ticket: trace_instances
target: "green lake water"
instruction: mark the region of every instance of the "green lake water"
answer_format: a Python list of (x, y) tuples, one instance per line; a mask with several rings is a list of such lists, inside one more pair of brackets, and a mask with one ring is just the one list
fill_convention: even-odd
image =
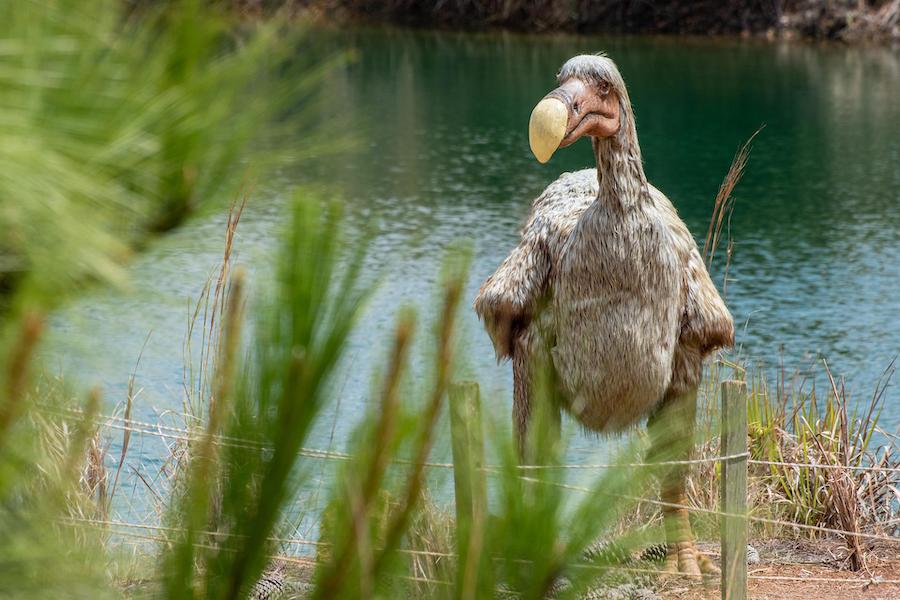
[[(869, 398), (880, 375), (900, 350), (900, 53), (892, 49), (667, 38), (480, 35), (354, 30), (321, 35), (326, 45), (356, 49), (357, 60), (328, 77), (320, 119), (356, 132), (355, 149), (282, 172), (252, 195), (237, 241), (238, 260), (250, 268), (254, 282), (263, 288), (274, 256), (276, 233), (284, 220), (286, 190), (293, 184), (319, 185), (344, 201), (350, 232), (375, 231), (368, 267), (383, 277), (356, 333), (335, 386), (336, 399), (309, 444), (340, 449), (368, 405), (374, 370), (382, 365), (393, 318), (400, 304), (412, 304), (430, 315), (441, 261), (447, 249), (468, 239), (474, 252), (467, 302), (517, 241), (517, 232), (534, 197), (561, 172), (593, 165), (587, 140), (559, 152), (547, 165), (538, 165), (529, 152), (526, 127), (532, 106), (554, 86), (556, 69), (572, 54), (604, 50), (619, 64), (633, 100), (648, 179), (669, 196), (702, 245), (715, 193), (738, 146), (763, 124), (739, 189), (730, 230), (734, 246), (726, 295), (737, 325), (740, 358), (806, 374), (819, 370), (823, 356), (856, 398)], [(129, 291), (97, 291), (60, 312), (53, 333), (64, 349), (49, 362), (85, 384), (101, 383), (110, 406), (123, 399), (127, 381), (148, 332), (152, 333), (136, 376), (141, 392), (137, 414), (150, 420), (167, 409), (181, 410), (184, 339), (191, 304), (221, 253), (224, 213), (200, 218), (154, 247), (134, 264)], [(480, 380), (489, 412), (505, 422), (511, 402), (510, 365), (496, 365), (489, 340), (468, 308), (461, 323), (466, 375)], [(158, 440), (148, 439), (133, 445), (130, 461), (151, 467), (162, 458)], [(575, 433), (570, 454), (575, 461), (600, 453), (601, 441)], [(889, 387), (883, 425), (891, 431), (900, 425), (900, 393)], [(722, 283), (721, 267), (713, 278)]]

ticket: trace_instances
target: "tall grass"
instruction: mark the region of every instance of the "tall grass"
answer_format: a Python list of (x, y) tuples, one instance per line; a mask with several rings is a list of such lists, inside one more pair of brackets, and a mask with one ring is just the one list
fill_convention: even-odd
[(60, 526), (60, 519), (74, 515), (95, 518), (104, 492), (102, 475), (86, 466), (84, 457), (98, 454), (96, 428), (91, 418), (99, 409), (100, 397), (95, 391), (81, 397), (86, 413), (85, 418), (72, 420), (65, 429), (33, 413), (36, 404), (57, 406), (68, 399), (66, 390), (59, 386), (33, 388), (32, 382), (35, 366), (37, 345), (41, 338), (43, 321), (33, 313), (27, 313), (14, 321), (3, 324), (14, 332), (0, 338), (3, 368), (0, 372), (0, 525), (4, 532), (0, 550), (0, 596), (20, 598), (41, 598), (49, 595), (76, 598), (104, 598), (108, 589), (103, 563), (95, 559), (104, 552), (102, 537), (91, 531), (82, 531)]
[(802, 389), (786, 390), (780, 385), (773, 399), (765, 386), (757, 386), (748, 407), (751, 430), (751, 453), (754, 458), (774, 464), (760, 464), (755, 470), (761, 484), (760, 508), (767, 507), (766, 513), (797, 523), (827, 527), (848, 532), (844, 537), (848, 547), (848, 559), (854, 571), (865, 565), (864, 545), (856, 535), (862, 531), (884, 535), (896, 535), (900, 481), (900, 473), (889, 471), (900, 462), (895, 446), (885, 438), (880, 447), (871, 448), (879, 434), (878, 423), (885, 400), (884, 393), (894, 369), (890, 364), (882, 380), (878, 382), (868, 403), (853, 403), (842, 382), (837, 382), (826, 364), (824, 368), (829, 386), (825, 393), (818, 392), (814, 385), (807, 394)]
[[(269, 169), (301, 155), (286, 144), (289, 135), (310, 124), (308, 106), (331, 63), (313, 63), (303, 50), (303, 27), (286, 27), (279, 19), (253, 24), (233, 22), (227, 13), (199, 0), (177, 0), (138, 7), (116, 0), (28, 0), (0, 4), (0, 228), (4, 232), (0, 244), (0, 520), (4, 533), (0, 549), (0, 595), (12, 597), (103, 597), (116, 592), (107, 574), (106, 532), (71, 525), (75, 519), (101, 519), (108, 514), (121, 466), (111, 481), (103, 463), (107, 445), (98, 436), (95, 420), (103, 400), (95, 393), (74, 395), (59, 384), (35, 385), (40, 343), (48, 311), (88, 281), (123, 283), (126, 260), (158, 235), (233, 197), (238, 188)], [(207, 442), (192, 449), (199, 455), (172, 501), (186, 507), (176, 520), (196, 540), (210, 522), (198, 507), (205, 496), (217, 519), (235, 519), (235, 508), (212, 493), (232, 490), (218, 472), (224, 463), (212, 441), (222, 428), (234, 426), (232, 414), (244, 399), (235, 386), (251, 382), (239, 363), (237, 294), (227, 340), (218, 369), (216, 418), (207, 423)], [(301, 399), (328, 370), (327, 361), (314, 365), (302, 360), (295, 370), (305, 378), (289, 389), (281, 382), (271, 382), (272, 396), (291, 393), (297, 402), (282, 401), (282, 437), (295, 444), (292, 429), (316, 411)], [(231, 580), (223, 585), (202, 565), (210, 581), (198, 585), (191, 558), (183, 570), (165, 570), (170, 595), (184, 596), (207, 589), (240, 591), (257, 568), (255, 546), (249, 546)], [(323, 317), (317, 309), (298, 317), (299, 335), (325, 336), (314, 340), (319, 358), (337, 354), (340, 333), (353, 323), (346, 311)], [(266, 502), (280, 502), (277, 489), (285, 485), (289, 451), (278, 455), (280, 466), (258, 482), (266, 492), (254, 525), (271, 518)], [(308, 290), (292, 289), (292, 298), (309, 306), (323, 301), (318, 279), (304, 282), (288, 272), (284, 275)], [(83, 406), (81, 419), (46, 416), (74, 404)], [(165, 548), (179, 556), (195, 556), (178, 538)], [(263, 423), (275, 427), (273, 407), (261, 403)], [(302, 249), (307, 262), (331, 240)], [(211, 563), (221, 564), (220, 554), (204, 554)], [(308, 149), (322, 147), (311, 134)], [(209, 481), (221, 482), (212, 490), (203, 490)], [(330, 310), (347, 305), (327, 303)]]
[[(885, 393), (894, 369), (890, 364), (881, 379), (875, 383), (868, 401), (853, 398), (825, 364), (821, 370), (827, 389), (817, 388), (815, 378), (806, 379), (779, 371), (774, 380), (769, 380), (764, 368), (742, 369), (748, 388), (748, 440), (751, 461), (748, 505), (752, 516), (779, 521), (751, 523), (751, 534), (760, 538), (792, 538), (821, 539), (836, 536), (806, 527), (835, 529), (849, 532), (836, 538), (846, 543), (848, 563), (854, 570), (864, 567), (868, 548), (877, 545), (854, 534), (861, 533), (890, 537), (900, 534), (900, 455), (895, 440), (879, 428), (879, 418), (886, 401)], [(688, 486), (691, 505), (712, 510), (717, 507), (716, 484), (720, 468), (715, 464), (703, 464), (693, 468)], [(714, 382), (706, 386), (699, 419), (708, 439), (714, 439), (720, 422), (718, 389)], [(698, 516), (701, 532), (714, 536), (716, 524), (710, 518)], [(700, 443), (700, 456), (715, 456), (717, 445)]]
[[(252, 351), (244, 360), (238, 339), (243, 301), (239, 274), (231, 278), (223, 323), (223, 340), (215, 367), (215, 380), (202, 434), (190, 448), (190, 458), (167, 517), (176, 533), (163, 551), (160, 576), (167, 597), (244, 598), (260, 576), (273, 550), (270, 538), (283, 526), (281, 510), (298, 488), (296, 465), (300, 449), (326, 397), (325, 389), (368, 288), (357, 280), (361, 256), (357, 254), (337, 273), (339, 245), (337, 208), (332, 204), (322, 211), (312, 202), (296, 203), (278, 266), (277, 283), (267, 302), (259, 308)], [(218, 445), (221, 437), (245, 439), (244, 445)]]

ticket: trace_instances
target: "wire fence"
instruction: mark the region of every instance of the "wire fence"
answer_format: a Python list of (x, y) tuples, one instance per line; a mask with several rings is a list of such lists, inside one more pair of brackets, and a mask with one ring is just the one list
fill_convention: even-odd
[[(183, 529), (156, 525), (138, 524), (124, 521), (91, 519), (70, 517), (60, 520), (64, 524), (88, 526), (98, 528), (115, 528), (114, 534), (141, 540), (166, 544), (171, 542), (170, 538), (163, 535), (155, 535), (139, 533), (128, 530), (137, 529), (160, 533), (185, 532)], [(892, 579), (875, 576), (857, 578), (847, 577), (788, 576), (764, 575), (753, 572), (747, 577), (752, 580), (793, 581), (804, 581), (866, 586), (880, 584), (900, 584), (900, 579)], [(585, 563), (577, 563), (570, 566), (574, 569), (589, 570), (601, 572), (616, 571), (647, 575), (659, 575), (658, 569), (618, 565), (600, 565)], [(286, 538), (271, 536), (268, 540), (272, 543), (318, 547), (330, 547), (329, 543), (301, 538)], [(412, 556), (421, 556), (431, 558), (457, 559), (459, 554), (453, 553), (401, 548), (398, 552)], [(317, 561), (313, 558), (275, 553), (270, 555), (270, 559), (310, 566), (315, 566)], [(411, 581), (447, 585), (452, 585), (452, 582), (418, 576), (403, 577)], [(196, 533), (213, 537), (229, 537), (233, 535), (226, 532), (216, 532), (205, 531)], [(210, 549), (218, 549), (218, 546), (196, 542), (196, 546)], [(689, 574), (672, 573), (666, 575), (688, 579), (692, 578)], [(497, 591), (515, 595), (510, 590), (502, 589)]]
[[(518, 465), (520, 479), (529, 483), (554, 486), (575, 492), (605, 495), (659, 508), (678, 509), (725, 518), (746, 519), (750, 522), (818, 533), (896, 544), (900, 544), (900, 537), (861, 531), (852, 531), (750, 514), (742, 515), (694, 505), (667, 502), (655, 499), (605, 492), (587, 487), (538, 477), (537, 473), (554, 470), (589, 471), (593, 470), (659, 468), (665, 466), (682, 466), (705, 465), (743, 460), (749, 465), (795, 469), (837, 469), (878, 473), (900, 473), (900, 467), (849, 465), (808, 462), (787, 462), (755, 459), (747, 452), (682, 460), (641, 463), (610, 463)], [(206, 436), (205, 432), (198, 428), (178, 427), (158, 422), (154, 423), (117, 415), (97, 415), (90, 420), (97, 427), (190, 444)], [(70, 525), (104, 528), (114, 535), (146, 542), (170, 543), (172, 534), (182, 531), (162, 524), (116, 519), (97, 519), (68, 517), (61, 522)], [(747, 575), (749, 580), (794, 582), (803, 581), (849, 585), (900, 584), (900, 579), (767, 575), (752, 572)], [(291, 554), (274, 554), (271, 558), (291, 562), (298, 562), (306, 565), (315, 564), (315, 558), (296, 553), (297, 547), (316, 549), (329, 544), (304, 537), (273, 537), (268, 540), (287, 549), (294, 548)], [(313, 448), (302, 448), (298, 455), (317, 460), (347, 462), (356, 458), (349, 453)], [(272, 450), (254, 440), (225, 435), (215, 435), (214, 440), (218, 445), (262, 451)], [(41, 412), (68, 419), (84, 419), (88, 417), (81, 410), (40, 405)], [(399, 551), (407, 555), (453, 560), (458, 556), (454, 553), (405, 548)], [(574, 568), (614, 569), (627, 572), (657, 574), (659, 570), (620, 565), (610, 566), (575, 564)], [(423, 462), (422, 466), (433, 469), (454, 469), (453, 462)], [(485, 464), (479, 468), (488, 475), (508, 470), (506, 466)], [(427, 577), (410, 576), (408, 580), (423, 583), (452, 584)], [(234, 535), (224, 532), (197, 532), (211, 539)], [(413, 465), (413, 461), (396, 458), (394, 464)]]
[[(885, 467), (804, 462), (791, 462), (773, 461), (750, 458), (749, 451), (735, 454), (680, 460), (671, 460), (646, 463), (589, 463), (530, 465), (516, 465), (517, 469), (524, 471), (557, 470), (586, 470), (656, 468), (667, 466), (688, 466), (721, 462), (748, 457), (748, 463), (752, 465), (859, 471), (900, 474), (900, 467)], [(196, 441), (206, 434), (202, 431), (128, 418), (116, 415), (98, 415), (91, 420), (94, 425), (116, 430), (187, 442)], [(256, 441), (238, 437), (218, 434), (213, 438), (219, 446), (269, 451), (273, 450)], [(300, 448), (299, 456), (328, 460), (349, 461), (355, 458), (351, 454), (332, 450)], [(83, 419), (86, 415), (78, 409), (64, 409), (42, 405), (41, 411), (59, 416)], [(427, 468), (453, 469), (453, 462), (426, 462), (422, 465)], [(483, 469), (490, 472), (497, 472), (503, 469), (503, 465), (483, 465)], [(395, 459), (396, 464), (414, 464), (411, 460)]]
[[(566, 470), (596, 470), (613, 469), (658, 468), (666, 466), (686, 466), (718, 463), (749, 457), (748, 464), (772, 466), (823, 469), (846, 469), (861, 471), (900, 473), (900, 468), (886, 467), (847, 466), (824, 463), (786, 462), (751, 459), (749, 451), (735, 454), (680, 460), (674, 460), (644, 463), (601, 463), (534, 465), (516, 465), (517, 470), (534, 471), (561, 469)], [(98, 415), (91, 420), (94, 425), (116, 430), (184, 442), (195, 442), (205, 435), (202, 431), (149, 422), (113, 415)], [(751, 515), (749, 519), (756, 522), (793, 527), (822, 533), (854, 535), (891, 542), (900, 542), (900, 537), (879, 536), (756, 516)], [(631, 496), (622, 496), (627, 500), (652, 504), (659, 507), (685, 509), (720, 516), (739, 516), (712, 509)], [(272, 450), (253, 440), (217, 434), (214, 438), (219, 446), (267, 451)], [(304, 457), (324, 460), (347, 461), (353, 460), (353, 455), (337, 451), (302, 447), (298, 454)], [(581, 492), (593, 492), (590, 488), (526, 476), (519, 476), (525, 481), (550, 485)], [(59, 416), (83, 419), (86, 415), (78, 409), (64, 409), (42, 406), (42, 411)], [(454, 469), (453, 462), (424, 462), (423, 467), (438, 469)], [(504, 469), (504, 465), (484, 465), (480, 468), (488, 473), (498, 473)], [(413, 461), (402, 459), (394, 459), (394, 464), (411, 465)]]

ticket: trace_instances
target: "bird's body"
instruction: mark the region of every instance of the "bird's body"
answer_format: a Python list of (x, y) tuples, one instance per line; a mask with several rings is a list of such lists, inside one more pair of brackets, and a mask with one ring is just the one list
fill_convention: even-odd
[(650, 185), (646, 201), (624, 206), (618, 199), (601, 197), (596, 168), (561, 175), (535, 200), (519, 245), (483, 285), (475, 302), (476, 311), (486, 319), (499, 358), (513, 358), (516, 395), (528, 394), (531, 370), (539, 353), (552, 349), (546, 365), (555, 369), (564, 406), (585, 428), (599, 432), (617, 431), (632, 425), (653, 411), (664, 399), (685, 393), (698, 384), (702, 358), (716, 347), (730, 344), (733, 337), (732, 319), (707, 273), (693, 237), (665, 195)]
[[(682, 459), (690, 452), (696, 397), (704, 357), (718, 348), (734, 344), (733, 320), (710, 278), (693, 237), (669, 200), (646, 180), (632, 109), (625, 85), (614, 63), (605, 56), (578, 56), (565, 63), (558, 76), (559, 86), (535, 107), (529, 128), (532, 150), (540, 162), (547, 162), (555, 150), (586, 136), (591, 137), (597, 168), (563, 174), (536, 199), (517, 246), (482, 286), (473, 305), (491, 337), (498, 359), (512, 358), (514, 379), (513, 417), (523, 453), (539, 374), (551, 373), (553, 410), (565, 409), (587, 429), (604, 433), (622, 430), (649, 416), (654, 423), (651, 459)], [(661, 498), (666, 502), (667, 568), (695, 575), (715, 570), (710, 561), (694, 547), (684, 503), (684, 470), (670, 468), (662, 479)]]

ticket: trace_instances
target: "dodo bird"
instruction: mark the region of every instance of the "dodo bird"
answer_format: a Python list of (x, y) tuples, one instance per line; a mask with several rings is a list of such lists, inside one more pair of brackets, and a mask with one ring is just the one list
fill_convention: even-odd
[[(680, 448), (675, 457), (686, 457), (692, 445), (697, 391), (704, 358), (718, 348), (734, 345), (733, 319), (712, 282), (693, 237), (666, 196), (646, 181), (633, 111), (623, 79), (613, 60), (603, 55), (581, 55), (566, 61), (558, 75), (558, 86), (534, 107), (529, 125), (530, 146), (537, 160), (545, 164), (556, 150), (588, 135), (593, 145), (597, 168), (562, 174), (534, 202), (519, 243), (482, 286), (473, 305), (492, 340), (498, 359), (512, 358), (514, 378), (513, 421), (522, 450), (535, 402), (544, 398), (533, 390), (538, 364), (551, 370), (556, 391), (549, 398), (554, 415), (564, 409), (589, 431), (614, 434), (647, 418), (651, 436), (650, 457), (665, 455), (666, 448)], [(669, 466), (660, 478), (667, 546), (666, 569), (695, 576), (718, 571), (709, 558), (696, 550), (685, 505), (685, 468)]]

